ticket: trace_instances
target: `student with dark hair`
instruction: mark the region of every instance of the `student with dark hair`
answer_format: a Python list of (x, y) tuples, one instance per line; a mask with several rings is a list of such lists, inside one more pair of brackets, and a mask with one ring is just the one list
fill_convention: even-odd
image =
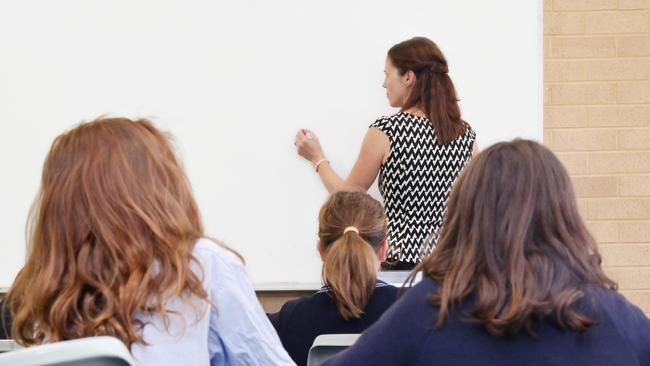
[(459, 365), (594, 365), (621, 366), (650, 365), (650, 320), (616, 291), (617, 285), (603, 272), (597, 247), (580, 216), (570, 180), (563, 166), (550, 150), (533, 141), (516, 140), (494, 145), (475, 157), (458, 181), (449, 199), (446, 220), (437, 248), (419, 267), (423, 273), (423, 280), (412, 288), (349, 348), (329, 361), (326, 365)]
[(0, 299), (0, 339), (11, 339), (11, 318), (9, 310), (6, 306), (4, 299)]
[(101, 335), (113, 336), (122, 341), (141, 365), (293, 365), (256, 298), (239, 254), (222, 244), (206, 238), (191, 187), (169, 137), (146, 120), (133, 121), (125, 118), (100, 118), (79, 125), (55, 139), (44, 163), (40, 191), (29, 220), (29, 253), (5, 300), (13, 316), (12, 337), (23, 346)]
[(370, 125), (356, 162), (347, 178), (343, 179), (331, 167), (315, 134), (308, 130), (298, 131), (294, 142), (300, 155), (312, 163), (326, 188), (331, 192), (346, 188), (357, 187), (367, 191), (379, 173), (379, 188), (384, 200), (388, 218), (390, 244), (385, 269), (410, 270), (433, 250), (441, 226), (447, 198), (453, 183), (477, 149), (476, 134), (467, 122), (462, 119), (455, 88), (450, 76), (446, 58), (434, 42), (424, 37), (416, 37), (394, 45), (388, 52), (385, 63), (385, 79), (383, 84), (390, 106), (400, 108), (400, 112), (391, 116), (380, 118)]
[(382, 314), (396, 299), (397, 289), (377, 279), (380, 263), (386, 255), (387, 245), (387, 225), (385, 213), (380, 203), (365, 193), (341, 191), (332, 195), (321, 209), (319, 217), (319, 239), (317, 247), (323, 261), (322, 275), (325, 286), (314, 295), (291, 301), (285, 304), (279, 313), (270, 315), (270, 319), (275, 327), (286, 350), (298, 365), (306, 365), (308, 352), (315, 338), (322, 334), (351, 333), (360, 333), (378, 319)]

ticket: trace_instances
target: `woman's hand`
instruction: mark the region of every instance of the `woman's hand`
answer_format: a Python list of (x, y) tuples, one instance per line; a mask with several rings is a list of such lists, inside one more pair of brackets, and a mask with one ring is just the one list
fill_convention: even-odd
[(296, 135), (294, 144), (296, 147), (298, 154), (313, 164), (324, 158), (324, 155), (318, 139), (315, 134), (311, 131), (307, 129), (299, 129)]

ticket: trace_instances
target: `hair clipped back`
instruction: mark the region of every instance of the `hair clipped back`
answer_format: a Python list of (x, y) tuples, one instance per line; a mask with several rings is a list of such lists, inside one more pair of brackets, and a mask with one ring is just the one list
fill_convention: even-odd
[(446, 58), (436, 44), (428, 38), (422, 37), (415, 37), (399, 43), (390, 48), (388, 56), (392, 63), (402, 75), (409, 71), (413, 71), (416, 76), (416, 83), (402, 108), (404, 110), (417, 106), (421, 106), (432, 125), (438, 141), (442, 144), (447, 144), (463, 134), (468, 128), (467, 123), (462, 120), (457, 94), (452, 81), (448, 74), (449, 70)]

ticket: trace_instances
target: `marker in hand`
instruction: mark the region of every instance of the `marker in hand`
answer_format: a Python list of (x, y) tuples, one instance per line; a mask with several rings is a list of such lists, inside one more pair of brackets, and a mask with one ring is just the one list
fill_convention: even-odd
[(312, 137), (311, 133), (307, 131), (307, 130), (303, 128), (304, 129), (301, 129), (302, 132), (305, 137), (310, 140), (312, 139)]

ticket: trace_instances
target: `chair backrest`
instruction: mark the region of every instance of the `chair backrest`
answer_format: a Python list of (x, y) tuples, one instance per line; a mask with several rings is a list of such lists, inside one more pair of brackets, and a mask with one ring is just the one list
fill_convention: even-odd
[[(410, 275), (412, 271), (394, 270), (382, 270), (378, 272), (378, 279), (383, 281), (398, 288), (400, 288), (404, 285), (406, 280)], [(416, 272), (413, 282), (413, 286), (422, 280), (422, 271)]]
[(105, 366), (134, 366), (135, 362), (125, 345), (118, 339), (106, 336), (100, 336), (59, 342), (30, 347), (0, 354), (0, 366)]
[(2, 353), (17, 350), (21, 348), (15, 341), (2, 339), (1, 341), (0, 339), (0, 353)]
[(308, 356), (307, 366), (320, 366), (328, 359), (356, 342), (360, 334), (325, 334), (323, 335), (319, 335), (314, 341), (312, 346), (309, 351)]

